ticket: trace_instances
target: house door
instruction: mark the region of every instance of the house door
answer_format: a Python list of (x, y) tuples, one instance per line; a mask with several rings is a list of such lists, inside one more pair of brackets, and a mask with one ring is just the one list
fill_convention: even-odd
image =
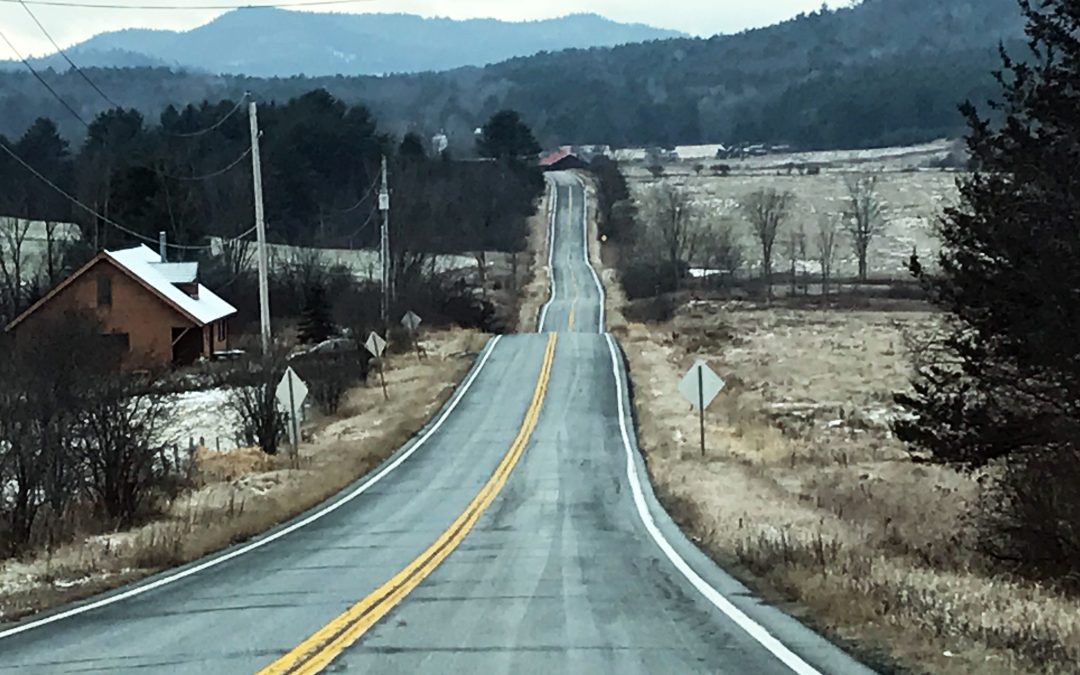
[(185, 327), (181, 328), (173, 327), (172, 332), (172, 363), (174, 367), (181, 367), (190, 365), (197, 361), (202, 354), (203, 341), (201, 329), (194, 327)]

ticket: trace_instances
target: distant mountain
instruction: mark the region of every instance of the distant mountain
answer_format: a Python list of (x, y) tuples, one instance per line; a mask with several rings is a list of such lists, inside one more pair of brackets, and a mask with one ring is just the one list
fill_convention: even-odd
[[(1024, 58), (1023, 24), (1016, 0), (865, 0), (855, 6), (809, 13), (770, 27), (707, 39), (680, 38), (607, 48), (572, 49), (514, 58), (495, 65), (382, 77), (318, 77), (277, 79), (185, 73), (159, 69), (96, 69), (90, 75), (115, 100), (140, 109), (153, 121), (165, 106), (236, 97), (246, 91), (281, 100), (320, 86), (349, 103), (363, 102), (373, 110), (382, 126), (392, 132), (445, 130), (457, 152), (471, 149), (474, 129), (501, 107), (518, 109), (546, 146), (567, 143), (604, 143), (619, 145), (762, 142), (787, 143), (802, 148), (862, 147), (919, 142), (965, 131), (956, 106), (967, 98), (980, 105), (997, 92), (991, 72), (1001, 65), (996, 51), (1000, 42), (1014, 55)], [(77, 138), (85, 132), (32, 76), (0, 73), (0, 133), (19, 134), (43, 113), (58, 121), (66, 133)], [(93, 116), (108, 106), (75, 73), (49, 74), (49, 82), (84, 116)], [(275, 53), (291, 57), (293, 49), (285, 45)]]
[[(578, 14), (550, 20), (516, 23), (487, 19), (461, 21), (402, 14), (353, 14), (300, 12), (269, 8), (250, 8), (231, 11), (201, 27), (185, 32), (139, 29), (103, 33), (65, 51), (82, 67), (138, 66), (159, 65), (221, 73), (269, 77), (337, 75), (372, 75), (447, 70), (464, 66), (480, 66), (545, 51), (617, 45), (683, 36), (679, 33), (638, 24), (620, 24), (593, 14)], [(67, 66), (58, 56), (42, 58), (43, 64), (61, 70)]]

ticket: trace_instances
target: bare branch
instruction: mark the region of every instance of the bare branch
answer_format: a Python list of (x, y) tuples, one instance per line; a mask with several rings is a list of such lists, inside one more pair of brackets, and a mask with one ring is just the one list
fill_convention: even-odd
[(845, 181), (848, 194), (847, 217), (845, 228), (850, 238), (858, 260), (859, 278), (863, 282), (867, 279), (868, 253), (872, 240), (884, 231), (883, 204), (877, 190), (877, 177), (869, 174), (847, 177)]
[(741, 202), (740, 206), (760, 245), (762, 266), (767, 286), (768, 297), (772, 298), (772, 264), (775, 242), (783, 224), (789, 215), (795, 199), (790, 191), (780, 192), (774, 189), (762, 189), (746, 195)]

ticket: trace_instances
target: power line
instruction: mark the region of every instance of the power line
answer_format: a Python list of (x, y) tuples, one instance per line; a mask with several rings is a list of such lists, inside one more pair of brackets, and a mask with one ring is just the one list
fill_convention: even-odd
[[(82, 116), (53, 89), (33, 67), (21, 54), (4, 34), (0, 30), (0, 37), (23, 64), (33, 75), (50, 93), (55, 98), (80, 122), (89, 130), (90, 126)], [(6, 2), (7, 0), (0, 0)]]
[[(14, 0), (20, 4), (51, 44), (74, 71), (108, 103), (114, 108), (124, 108), (106, 94), (69, 56), (59, 45), (42, 23), (29, 7), (33, 0)], [(216, 130), (235, 114), (243, 106), (250, 94), (246, 91), (241, 98), (233, 108), (221, 118), (210, 126), (193, 132), (181, 133), (166, 132), (162, 129), (161, 133), (165, 136), (180, 138), (189, 138), (201, 136)], [(34, 72), (27, 61), (20, 56), (24, 64)], [(9, 41), (5, 40), (15, 53), (19, 55)], [(59, 98), (58, 94), (52, 93)]]
[(315, 0), (252, 5), (220, 4), (196, 5), (159, 5), (79, 2), (64, 0), (0, 0), (2, 2), (12, 4), (22, 2), (30, 4), (45, 6), (70, 7), (98, 9), (111, 9), (128, 10), (132, 9), (149, 10), (234, 10), (268, 8), (295, 8), (352, 4), (371, 2), (374, 0)]
[(71, 60), (67, 54), (54, 39), (30, 8), (27, 3), (22, 0), (18, 0), (19, 3), (57, 51), (78, 74), (103, 98), (115, 108), (122, 107), (114, 101), (107, 95)]
[(238, 111), (239, 111), (251, 96), (251, 92), (244, 92), (240, 99), (232, 109), (216, 122), (210, 126), (193, 132), (181, 133), (167, 132), (162, 129), (161, 133), (165, 136), (179, 138), (190, 138), (202, 136), (219, 128)]
[(196, 176), (180, 176), (166, 173), (158, 170), (158, 174), (163, 177), (178, 181), (196, 182), (208, 180), (225, 174), (249, 156), (252, 148), (248, 147), (242, 153), (239, 157), (223, 168), (207, 174)]
[(372, 210), (365, 222), (356, 230), (347, 236), (344, 240), (351, 241), (360, 234), (373, 222), (375, 215), (378, 211), (378, 209), (372, 209)]
[(339, 214), (346, 214), (354, 211), (361, 206), (363, 202), (370, 198), (380, 181), (379, 177), (376, 177), (371, 184), (364, 195), (352, 206), (344, 210), (339, 212)]
[[(4, 143), (0, 141), (0, 149), (40, 180), (60, 194), (77, 207), (105, 223), (135, 238), (154, 245), (158, 245), (159, 241), (128, 228), (98, 212), (55, 184), (20, 157)], [(179, 250), (208, 250), (213, 248), (209, 245), (196, 246), (166, 243), (168, 247)], [(250, 230), (241, 236), (240, 237), (250, 234)]]

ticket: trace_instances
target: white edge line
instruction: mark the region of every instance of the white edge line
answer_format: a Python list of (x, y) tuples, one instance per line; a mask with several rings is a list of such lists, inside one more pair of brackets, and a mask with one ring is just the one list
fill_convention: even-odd
[(207, 570), (267, 545), (317, 521), (357, 498), (384, 478), (408, 459), (434, 435), (455, 409), (483, 369), (502, 336), (495, 336), (488, 344), (486, 351), (468, 378), (457, 391), (454, 398), (444, 409), (437, 421), (410, 447), (399, 455), (396, 459), (358, 487), (333, 503), (279, 531), (229, 552), (177, 573), (115, 595), (0, 632), (0, 640), (37, 628), (108, 606), (146, 593)]
[(556, 284), (554, 271), (555, 223), (558, 210), (558, 184), (549, 178), (548, 183), (552, 193), (552, 199), (550, 200), (549, 217), (548, 259), (549, 299), (542, 308), (537, 327), (537, 333), (543, 333), (544, 326), (549, 309), (555, 298), (556, 292)]
[(700, 594), (785, 665), (799, 675), (821, 675), (821, 673), (793, 652), (761, 625), (752, 619), (709, 584), (680, 556), (660, 531), (647, 506), (641, 486), (639, 473), (634, 458), (626, 422), (624, 384), (613, 337), (609, 334), (607, 338), (616, 385), (619, 424), (627, 461), (627, 475), (638, 514), (647, 531), (668, 559)]
[(588, 202), (587, 189), (583, 179), (576, 177), (582, 188), (583, 200), (582, 208), (583, 210), (583, 226), (584, 260), (586, 265), (590, 271), (595, 284), (599, 293), (598, 322), (598, 334), (605, 334), (605, 306), (606, 300), (605, 291), (597, 273), (591, 263), (590, 254), (590, 248), (588, 212)]

